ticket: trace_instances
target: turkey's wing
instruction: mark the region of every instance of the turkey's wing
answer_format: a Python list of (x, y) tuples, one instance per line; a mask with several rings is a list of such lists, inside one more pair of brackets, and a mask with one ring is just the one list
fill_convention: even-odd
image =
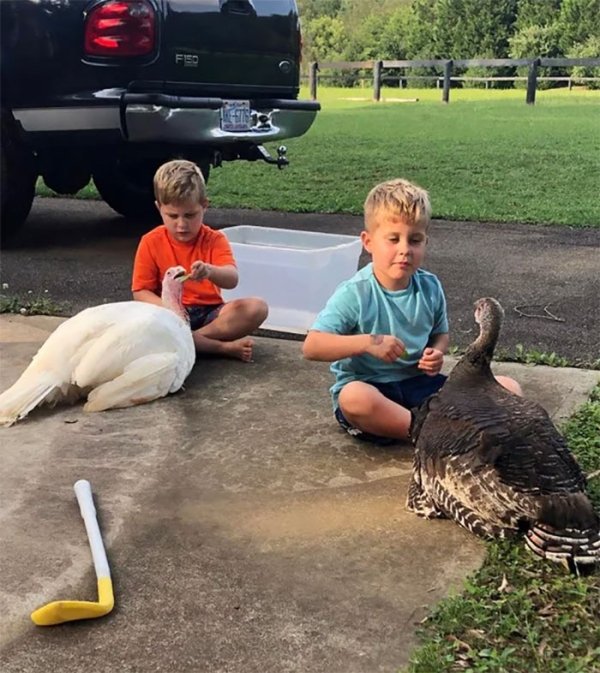
[(524, 492), (536, 493), (575, 492), (585, 488), (585, 479), (579, 466), (547, 414), (537, 403), (503, 392), (499, 403), (497, 395), (482, 390), (479, 394), (453, 394), (452, 400), (445, 400), (443, 395), (431, 406), (416, 445), (429, 458), (428, 463), (435, 469), (450, 456), (462, 455), (465, 467), (474, 470), (487, 466), (494, 466), (502, 482)]
[(122, 374), (93, 389), (89, 394), (84, 410), (89, 412), (102, 411), (107, 409), (128, 407), (149, 402), (165, 396), (170, 392), (175, 375), (177, 363), (177, 355), (173, 353), (159, 353), (142, 356), (127, 365)]
[(119, 376), (130, 363), (144, 356), (163, 353), (184, 353), (187, 357), (187, 350), (182, 348), (184, 331), (190, 331), (185, 325), (179, 325), (180, 319), (166, 311), (164, 318), (158, 319), (152, 314), (139, 318), (128, 320), (124, 318), (104, 331), (85, 353), (73, 372), (73, 382), (83, 388), (95, 387)]

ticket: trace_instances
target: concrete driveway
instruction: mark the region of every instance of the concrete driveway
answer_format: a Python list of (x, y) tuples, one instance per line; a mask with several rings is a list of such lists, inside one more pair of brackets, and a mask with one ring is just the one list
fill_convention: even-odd
[[(391, 673), (408, 661), (418, 623), (427, 610), (481, 564), (485, 545), (450, 521), (424, 521), (405, 511), (404, 503), (411, 467), (410, 446), (379, 449), (358, 442), (338, 430), (329, 410), (327, 365), (302, 361), (297, 342), (259, 337), (254, 364), (219, 360), (199, 361), (187, 382), (185, 391), (166, 399), (132, 409), (85, 415), (80, 406), (37, 411), (13, 428), (1, 429), (0, 506), (1, 531), (0, 654), (2, 673), (73, 672), (89, 667), (96, 671), (276, 673)], [(116, 608), (110, 616), (94, 621), (43, 628), (33, 626), (28, 617), (33, 609), (53, 599), (96, 599), (96, 587), (87, 540), (71, 486), (81, 477), (91, 481), (115, 582)], [(542, 402), (558, 421), (583, 402), (598, 377), (596, 372), (503, 364), (496, 371), (519, 377), (528, 395)], [(12, 383), (58, 320), (54, 318), (0, 317), (0, 389)]]

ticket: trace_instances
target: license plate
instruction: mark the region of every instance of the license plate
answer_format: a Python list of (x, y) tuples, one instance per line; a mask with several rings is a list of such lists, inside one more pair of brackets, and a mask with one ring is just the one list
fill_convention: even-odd
[(251, 117), (250, 102), (247, 100), (224, 100), (221, 110), (221, 128), (225, 131), (246, 131), (251, 129)]

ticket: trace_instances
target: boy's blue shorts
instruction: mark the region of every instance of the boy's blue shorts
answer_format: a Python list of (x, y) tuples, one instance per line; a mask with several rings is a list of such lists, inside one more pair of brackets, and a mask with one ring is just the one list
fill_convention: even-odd
[[(379, 390), (385, 397), (409, 410), (420, 405), (426, 398), (435, 393), (442, 387), (447, 377), (441, 374), (430, 376), (423, 374), (405, 380), (385, 383), (367, 382)], [(372, 442), (381, 446), (397, 443), (398, 439), (375, 435), (361, 430), (351, 425), (344, 416), (341, 410), (338, 406), (334, 412), (336, 419), (342, 428), (359, 440)]]
[(186, 310), (189, 316), (190, 323), (190, 327), (192, 331), (199, 329), (213, 321), (218, 315), (224, 304), (224, 303), (216, 304), (192, 306), (185, 306)]

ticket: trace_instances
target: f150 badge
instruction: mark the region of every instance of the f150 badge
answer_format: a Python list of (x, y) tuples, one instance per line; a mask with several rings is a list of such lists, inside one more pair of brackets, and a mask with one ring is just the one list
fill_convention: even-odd
[(199, 63), (199, 59), (198, 55), (193, 54), (181, 53), (175, 53), (175, 64), (185, 67), (198, 67)]

